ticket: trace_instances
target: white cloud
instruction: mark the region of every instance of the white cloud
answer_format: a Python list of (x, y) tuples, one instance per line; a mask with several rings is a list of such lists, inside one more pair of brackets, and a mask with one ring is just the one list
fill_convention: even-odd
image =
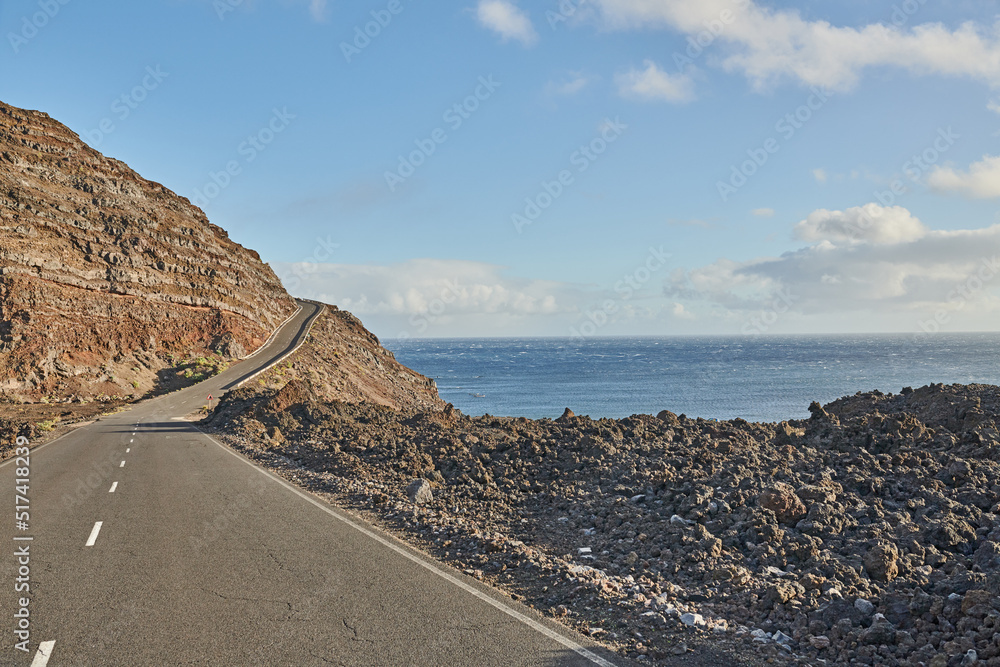
[(951, 167), (936, 166), (927, 179), (928, 185), (933, 189), (944, 192), (952, 192), (975, 198), (983, 199), (1000, 197), (1000, 156), (984, 156), (982, 160), (974, 163), (970, 166), (968, 171), (958, 171)]
[(1000, 103), (992, 99), (987, 102), (987, 109), (992, 112), (1000, 114)]
[(581, 92), (594, 81), (592, 78), (583, 72), (570, 72), (569, 77), (565, 80), (558, 82), (549, 82), (546, 87), (546, 91), (549, 95), (560, 96), (570, 96), (575, 95)]
[[(550, 320), (572, 322), (580, 309), (594, 298), (583, 286), (507, 276), (503, 267), (479, 262), (456, 260), (416, 259), (389, 265), (361, 265), (318, 263), (274, 263), (274, 269), (288, 290), (298, 296), (316, 299), (336, 305), (355, 314), (380, 335), (394, 337), (404, 334), (416, 337), (440, 335), (492, 335), (501, 331), (513, 335)], [(568, 323), (554, 328), (557, 332), (568, 331)]]
[[(808, 85), (824, 86), (840, 91), (852, 89), (866, 69), (878, 67), (895, 67), (917, 75), (962, 76), (1000, 87), (1000, 23), (988, 29), (968, 21), (952, 31), (941, 23), (927, 23), (904, 29), (878, 23), (855, 27), (840, 27), (821, 20), (805, 20), (797, 10), (762, 7), (751, 0), (739, 3), (725, 0), (596, 0), (605, 24), (622, 29), (660, 27), (694, 35), (706, 31), (706, 24), (720, 23), (722, 27), (716, 40), (720, 46), (721, 64), (724, 70), (743, 73), (757, 89), (764, 88), (778, 80), (789, 79)], [(724, 16), (731, 19), (723, 23), (719, 18)]]
[(515, 40), (529, 47), (538, 41), (538, 35), (528, 15), (516, 5), (508, 0), (480, 0), (477, 9), (477, 18), (482, 25), (500, 34), (504, 41)]
[(663, 71), (652, 61), (648, 60), (644, 62), (645, 70), (632, 69), (616, 76), (616, 80), (621, 96), (649, 100), (660, 100), (676, 103), (688, 102), (694, 99), (693, 82), (687, 74), (671, 74)]
[(774, 216), (775, 212), (774, 208), (758, 208), (751, 211), (752, 215), (758, 217), (769, 218)]
[(828, 176), (824, 169), (820, 168), (812, 170), (812, 174), (817, 182), (822, 183), (826, 183), (828, 179)]
[(794, 228), (795, 237), (807, 241), (847, 242), (881, 244), (896, 244), (914, 241), (923, 237), (928, 233), (926, 227), (906, 209), (898, 206), (884, 207), (875, 203), (870, 203), (864, 206), (850, 208), (843, 211), (833, 211), (822, 209), (813, 212), (804, 220), (800, 221)]
[[(993, 328), (1000, 310), (1000, 224), (984, 229), (946, 231), (928, 230), (908, 211), (897, 208), (872, 211), (876, 231), (859, 241), (845, 242), (845, 227), (859, 209), (840, 212), (818, 211), (795, 227), (804, 236), (820, 242), (777, 257), (760, 258), (741, 262), (725, 259), (695, 269), (674, 271), (664, 291), (665, 297), (712, 304), (738, 326), (761, 312), (781, 313), (782, 325), (770, 330), (796, 330), (809, 318), (826, 322), (828, 327), (843, 327), (845, 322), (858, 322), (857, 318), (843, 319), (845, 313), (866, 313), (863, 329), (876, 320), (889, 330), (920, 332), (921, 324), (946, 311), (952, 331)], [(895, 236), (896, 242), (885, 242), (885, 236)]]

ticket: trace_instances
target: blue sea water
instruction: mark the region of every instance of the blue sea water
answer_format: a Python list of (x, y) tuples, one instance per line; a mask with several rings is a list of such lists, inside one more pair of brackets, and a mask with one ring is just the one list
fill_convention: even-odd
[(935, 382), (1000, 384), (1000, 333), (967, 334), (727, 337), (692, 337), (561, 339), (556, 338), (492, 339), (419, 339), (383, 341), (401, 363), (436, 380), (441, 397), (469, 416), (487, 414), (535, 418), (558, 417), (567, 406), (579, 415), (619, 418), (639, 413), (655, 414), (664, 408), (691, 417), (775, 421), (808, 417), (808, 406), (813, 399), (824, 403), (861, 391), (878, 390), (895, 393), (905, 386), (917, 387)]

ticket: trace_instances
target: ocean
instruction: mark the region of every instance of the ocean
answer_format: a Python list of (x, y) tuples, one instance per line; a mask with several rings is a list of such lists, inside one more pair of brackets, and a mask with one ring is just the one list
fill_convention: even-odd
[(877, 389), (887, 393), (938, 382), (1000, 384), (1000, 333), (964, 334), (722, 337), (659, 337), (566, 339), (560, 338), (418, 339), (382, 341), (401, 363), (437, 381), (440, 397), (468, 415), (524, 416), (529, 418), (558, 417), (567, 406), (578, 415), (619, 418), (640, 413), (655, 414), (664, 409), (694, 417), (772, 422), (809, 417), (808, 406), (814, 400), (824, 404), (845, 395)]

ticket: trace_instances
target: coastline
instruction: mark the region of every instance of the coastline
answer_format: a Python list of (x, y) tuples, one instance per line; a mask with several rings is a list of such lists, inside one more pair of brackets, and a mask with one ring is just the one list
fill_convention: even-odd
[(808, 418), (809, 401), (824, 403), (861, 391), (897, 392), (903, 387), (942, 382), (946, 384), (1000, 384), (1000, 369), (981, 360), (991, 358), (1000, 343), (1000, 333), (927, 335), (915, 344), (911, 336), (898, 334), (822, 336), (761, 335), (752, 338), (727, 336), (694, 337), (686, 336), (595, 338), (577, 342), (567, 338), (459, 339), (417, 339), (383, 342), (402, 364), (436, 380), (440, 397), (468, 415), (494, 414), (535, 419), (559, 417), (566, 406), (593, 417), (624, 418), (636, 413), (656, 414), (664, 408), (693, 417), (771, 422)]

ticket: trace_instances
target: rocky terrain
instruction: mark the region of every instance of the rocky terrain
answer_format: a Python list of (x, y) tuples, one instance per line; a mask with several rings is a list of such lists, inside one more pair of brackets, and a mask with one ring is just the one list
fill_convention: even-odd
[[(445, 405), (438, 396), (434, 381), (400, 364), (391, 352), (382, 347), (377, 337), (366, 329), (355, 316), (334, 306), (326, 306), (326, 310), (315, 322), (305, 343), (289, 359), (268, 371), (251, 384), (253, 392), (272, 392), (274, 396), (267, 409), (276, 414), (283, 414), (290, 405), (303, 403), (304, 399), (295, 392), (307, 383), (310, 388), (309, 400), (313, 406), (362, 403), (367, 403), (392, 409), (442, 410)], [(281, 439), (280, 423), (273, 423), (268, 437)], [(326, 414), (318, 412), (311, 418), (319, 420)], [(285, 392), (276, 392), (283, 387)]]
[[(668, 412), (611, 420), (565, 414), (558, 420), (465, 416), (439, 400), (434, 382), (400, 365), (351, 314), (329, 307), (297, 353), (223, 399), (204, 424), (237, 449), (306, 488), (351, 509), (475, 577), (641, 662), (662, 665), (1000, 665), (1000, 388), (982, 385), (905, 388), (897, 396), (870, 392), (810, 407), (811, 419), (770, 424), (694, 420)], [(26, 434), (35, 444), (60, 428), (217, 373), (258, 347), (296, 307), (266, 263), (234, 242), (189, 202), (84, 145), (76, 135), (44, 114), (0, 105), (0, 439)]]
[(270, 268), (255, 253), (231, 241), (225, 231), (209, 223), (202, 211), (161, 185), (144, 179), (120, 162), (104, 156), (84, 144), (77, 135), (44, 113), (22, 110), (0, 103), (0, 391), (15, 399), (64, 401), (100, 397), (138, 397), (156, 389), (189, 360), (213, 354), (229, 362), (255, 350), (296, 307)]
[(332, 401), (327, 387), (317, 387), (300, 360), (291, 361), (300, 372), (276, 370), (226, 398), (206, 423), (236, 448), (305, 487), (350, 508), (475, 577), (487, 580), (519, 599), (638, 660), (661, 665), (717, 664), (1000, 666), (1000, 387), (930, 385), (891, 396), (874, 391), (811, 407), (809, 420), (769, 424), (694, 420), (669, 413), (596, 420), (567, 413), (559, 420), (464, 416), (450, 407), (398, 410), (368, 402)]

